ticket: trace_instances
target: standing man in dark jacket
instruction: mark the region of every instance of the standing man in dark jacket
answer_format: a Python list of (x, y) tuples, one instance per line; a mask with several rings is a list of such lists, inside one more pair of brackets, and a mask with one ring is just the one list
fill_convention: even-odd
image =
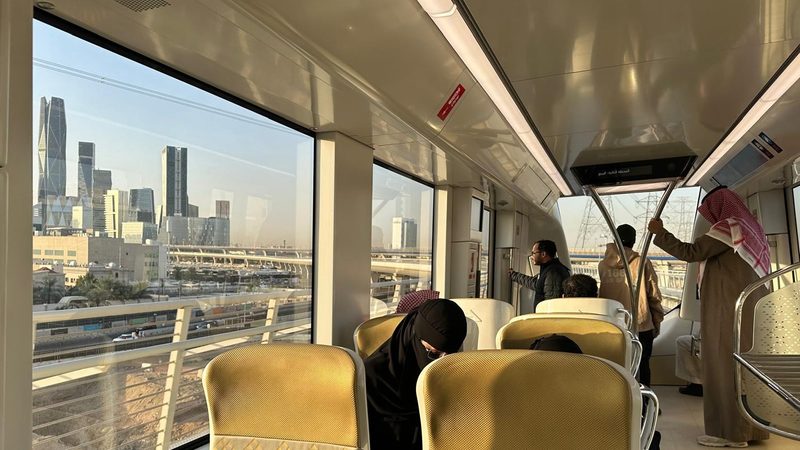
[(540, 266), (540, 271), (538, 275), (532, 277), (509, 269), (511, 279), (534, 292), (534, 309), (542, 301), (549, 299), (562, 297), (562, 285), (565, 279), (569, 277), (570, 273), (569, 269), (560, 262), (557, 257), (557, 251), (555, 243), (549, 240), (541, 240), (534, 243), (529, 257), (534, 265)]

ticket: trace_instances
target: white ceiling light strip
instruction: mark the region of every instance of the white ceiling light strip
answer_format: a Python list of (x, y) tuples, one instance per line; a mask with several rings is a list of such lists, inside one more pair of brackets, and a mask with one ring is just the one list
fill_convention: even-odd
[(431, 18), (506, 120), (539, 164), (564, 195), (572, 195), (572, 191), (542, 143), (537, 137), (496, 71), (456, 7), (450, 0), (417, 0)]
[(800, 57), (795, 56), (793, 60), (755, 103), (750, 108), (742, 119), (713, 151), (687, 181), (686, 185), (696, 185), (729, 154), (734, 150), (734, 146), (800, 78)]

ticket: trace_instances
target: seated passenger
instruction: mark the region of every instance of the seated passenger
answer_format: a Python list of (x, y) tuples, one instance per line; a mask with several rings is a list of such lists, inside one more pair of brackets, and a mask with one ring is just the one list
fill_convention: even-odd
[(676, 343), (676, 376), (690, 382), (687, 386), (680, 387), (678, 391), (682, 394), (703, 397), (703, 391), (702, 381), (703, 377), (702, 364), (700, 357), (699, 341), (692, 335), (685, 335), (677, 338)]
[(581, 354), (583, 353), (577, 343), (565, 336), (557, 334), (553, 334), (536, 339), (531, 345), (530, 350), (556, 351)]
[(413, 310), (399, 323), (392, 336), (379, 350), (365, 360), (370, 442), (370, 448), (383, 450), (402, 449), (422, 449), (420, 420), (416, 394), (416, 382), (423, 368), (431, 362), (447, 354), (459, 351), (466, 336), (467, 329), (466, 318), (462, 310), (456, 303), (445, 298), (425, 303)]
[(563, 284), (563, 297), (568, 298), (594, 297), (598, 297), (598, 286), (596, 280), (590, 276), (582, 274), (576, 274), (568, 277)]

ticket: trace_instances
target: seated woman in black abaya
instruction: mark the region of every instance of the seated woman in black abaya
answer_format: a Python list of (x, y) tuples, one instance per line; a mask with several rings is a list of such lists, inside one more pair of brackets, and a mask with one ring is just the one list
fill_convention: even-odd
[(446, 299), (438, 299), (423, 304), (410, 312), (400, 323), (389, 340), (377, 351), (365, 360), (369, 422), (370, 446), (377, 450), (422, 449), (420, 420), (416, 394), (416, 382), (423, 368), (432, 361), (450, 353), (459, 351), (466, 336), (466, 318), (461, 308), (455, 303)]

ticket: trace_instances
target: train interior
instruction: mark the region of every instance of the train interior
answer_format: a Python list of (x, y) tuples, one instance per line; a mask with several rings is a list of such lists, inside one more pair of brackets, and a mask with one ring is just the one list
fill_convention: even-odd
[[(701, 448), (694, 439), (704, 433), (703, 398), (678, 393), (690, 380), (680, 377), (677, 341), (690, 340), (690, 357), (700, 358), (699, 262), (682, 262), (653, 244), (646, 224), (654, 217), (684, 243), (704, 236), (711, 225), (696, 212), (702, 197), (719, 185), (736, 191), (763, 228), (769, 248), (770, 274), (759, 282), (770, 287), (759, 321), (749, 324), (766, 343), (734, 354), (740, 413), (771, 436), (750, 447), (800, 450), (800, 264), (800, 134), (794, 121), (800, 114), (800, 2), (792, 0), (559, 1), (395, 0), (354, 1), (186, 0), (0, 1), (0, 250), (0, 448), (72, 449), (262, 448), (370, 448), (363, 420), (363, 359), (382, 346), (406, 311), (403, 299), (452, 298), (466, 313), (468, 329), (462, 355), (448, 355), (427, 368), (416, 389), (423, 417), (448, 409), (448, 398), (474, 396), (474, 413), (489, 425), (476, 426), (454, 413), (450, 436), (423, 420), (426, 448), (568, 448), (585, 434), (600, 448), (648, 448), (658, 430), (662, 449)], [(637, 316), (606, 301), (589, 298), (534, 307), (533, 292), (510, 279), (509, 270), (534, 277), (531, 248), (536, 241), (551, 240), (570, 271), (600, 280), (598, 265), (621, 242), (614, 229), (625, 222), (637, 229), (636, 250), (651, 259), (666, 314), (650, 356), (652, 390), (634, 380), (642, 348), (635, 334)], [(553, 403), (600, 415), (597, 389), (627, 401), (627, 412), (601, 429), (528, 430), (514, 416), (515, 397), (532, 403), (529, 419), (561, 412)], [(613, 352), (598, 338), (579, 342), (595, 359), (524, 352), (536, 327), (558, 334), (572, 326), (619, 340)], [(264, 392), (224, 415), (209, 402), (224, 404), (230, 381), (253, 369), (247, 360), (280, 362)], [(356, 393), (324, 390), (325, 364), (351, 365)], [(228, 426), (256, 418), (254, 428), (276, 428), (275, 434), (253, 442), (221, 437)], [(589, 391), (549, 391), (575, 372), (603, 373)], [(355, 398), (354, 418), (333, 401)], [(631, 286), (641, 285), (642, 276), (625, 268)]]

